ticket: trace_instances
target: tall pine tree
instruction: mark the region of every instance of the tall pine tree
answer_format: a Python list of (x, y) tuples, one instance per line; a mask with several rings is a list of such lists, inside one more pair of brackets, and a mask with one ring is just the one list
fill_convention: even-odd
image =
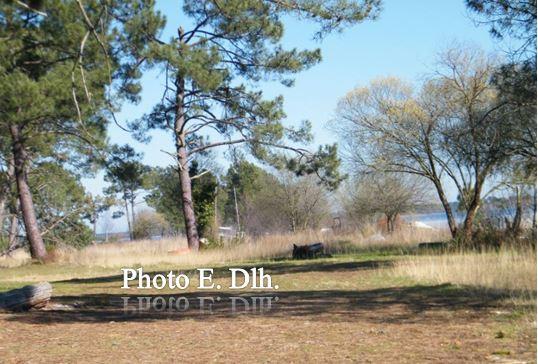
[[(153, 10), (153, 1), (147, 0), (107, 1), (93, 0), (49, 0), (41, 3), (37, 9), (21, 1), (4, 1), (0, 5), (0, 138), (9, 144), (8, 153), (12, 153), (18, 198), (32, 257), (42, 259), (47, 256), (36, 215), (28, 175), (35, 161), (53, 158), (57, 161), (81, 165), (87, 164), (96, 158), (96, 152), (104, 146), (109, 110), (124, 97), (136, 101), (136, 96), (140, 88), (136, 81), (140, 74), (141, 58), (145, 48), (163, 26), (163, 18)], [(6, 161), (12, 156), (3, 156)]]
[[(182, 195), (182, 205), (189, 248), (198, 250), (199, 244), (191, 182), (196, 176), (189, 175), (190, 163), (199, 154), (216, 147), (230, 145), (246, 145), (254, 156), (261, 160), (281, 166), (286, 162), (300, 173), (316, 173), (333, 186), (341, 179), (336, 169), (336, 149), (332, 146), (324, 147), (314, 154), (300, 145), (311, 140), (310, 125), (306, 123), (297, 129), (287, 128), (281, 123), (285, 116), (281, 96), (271, 100), (264, 99), (261, 91), (251, 88), (261, 80), (277, 80), (290, 87), (293, 81), (289, 77), (318, 63), (321, 58), (320, 50), (287, 50), (280, 46), (284, 31), (283, 17), (293, 16), (319, 23), (319, 30), (314, 36), (321, 38), (328, 33), (376, 16), (380, 5), (380, 0), (349, 1), (345, 0), (185, 0), (179, 10), (186, 21), (178, 26), (177, 35), (167, 42), (155, 40), (146, 59), (165, 68), (167, 82), (162, 100), (151, 113), (133, 125), (142, 136), (148, 129), (160, 128), (169, 131), (174, 138), (178, 172)], [(208, 140), (207, 131), (218, 134), (217, 140)], [(300, 159), (290, 163), (290, 154), (298, 155)]]

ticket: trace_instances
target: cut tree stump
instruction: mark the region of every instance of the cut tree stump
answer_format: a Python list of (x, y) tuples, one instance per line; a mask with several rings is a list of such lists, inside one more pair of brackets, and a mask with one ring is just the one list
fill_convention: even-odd
[(21, 288), (2, 293), (0, 293), (0, 309), (12, 311), (25, 311), (34, 308), (41, 308), (47, 305), (52, 295), (52, 285), (48, 282), (42, 282), (37, 284), (25, 286)]

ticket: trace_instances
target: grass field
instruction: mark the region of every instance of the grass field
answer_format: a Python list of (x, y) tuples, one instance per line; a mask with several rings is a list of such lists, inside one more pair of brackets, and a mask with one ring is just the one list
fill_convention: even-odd
[[(44, 280), (50, 281), (54, 289), (51, 310), (0, 314), (0, 362), (81, 362), (102, 362), (112, 360), (116, 362), (369, 362), (373, 363), (402, 362), (536, 362), (536, 263), (534, 251), (524, 252), (507, 251), (456, 255), (413, 255), (411, 240), (400, 246), (392, 244), (345, 243), (339, 239), (329, 242), (333, 257), (311, 260), (292, 260), (285, 258), (289, 253), (289, 241), (282, 237), (270, 248), (237, 246), (227, 253), (210, 252), (163, 258), (167, 245), (154, 250), (155, 259), (146, 258), (141, 264), (146, 272), (183, 271), (196, 281), (195, 267), (215, 267), (215, 282), (224, 286), (222, 290), (200, 291), (191, 285), (187, 291), (153, 290), (122, 290), (120, 266), (125, 263), (137, 268), (136, 248), (128, 246), (112, 260), (94, 258), (95, 264), (76, 262), (73, 256), (58, 257), (58, 262), (45, 265), (28, 264), (0, 269), (0, 292)], [(264, 267), (280, 289), (269, 291), (247, 290), (233, 291), (227, 288), (230, 282), (227, 267)], [(71, 254), (83, 254), (89, 260), (90, 251)], [(118, 245), (102, 249), (119, 250)]]

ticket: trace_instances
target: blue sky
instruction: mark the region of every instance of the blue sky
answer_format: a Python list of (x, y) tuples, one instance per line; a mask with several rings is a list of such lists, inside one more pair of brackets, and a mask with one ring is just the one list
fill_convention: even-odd
[[(315, 138), (313, 148), (320, 144), (338, 142), (338, 137), (327, 128), (327, 123), (333, 116), (337, 100), (354, 87), (362, 85), (377, 77), (389, 75), (399, 77), (412, 82), (420, 80), (421, 76), (431, 72), (437, 53), (454, 41), (473, 43), (487, 51), (497, 51), (501, 48), (490, 36), (486, 26), (475, 26), (462, 0), (385, 0), (380, 17), (375, 21), (368, 21), (348, 29), (341, 33), (328, 35), (322, 42), (314, 41), (312, 36), (316, 29), (315, 24), (289, 19), (285, 21), (286, 28), (283, 44), (288, 47), (307, 48), (321, 47), (323, 62), (297, 75), (294, 88), (287, 88), (276, 83), (265, 83), (259, 86), (270, 97), (282, 94), (285, 99), (286, 124), (292, 125), (306, 119), (312, 121)], [(111, 124), (109, 132), (111, 142), (123, 144), (128, 143), (144, 153), (144, 162), (153, 166), (168, 166), (174, 161), (161, 150), (173, 151), (172, 136), (156, 132), (149, 144), (141, 144), (133, 140), (128, 133)], [(142, 81), (142, 101), (136, 105), (125, 105), (117, 117), (122, 122), (135, 119), (149, 111), (162, 95), (164, 79), (157, 71), (147, 72)], [(157, 7), (167, 16), (167, 26), (161, 38), (167, 40), (174, 34), (181, 22), (180, 1), (160, 0)], [(100, 174), (96, 179), (86, 179), (82, 182), (91, 193), (100, 194), (105, 185)], [(216, 150), (217, 158), (224, 166), (225, 160), (222, 156), (226, 149)], [(456, 199), (456, 193), (452, 188), (448, 193), (451, 200)]]

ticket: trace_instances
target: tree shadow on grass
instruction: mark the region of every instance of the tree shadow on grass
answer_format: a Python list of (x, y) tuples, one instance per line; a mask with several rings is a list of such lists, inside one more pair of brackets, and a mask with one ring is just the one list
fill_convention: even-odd
[[(392, 266), (393, 263), (389, 260), (376, 260), (356, 262), (334, 262), (323, 260), (315, 260), (299, 261), (289, 260), (285, 262), (272, 262), (254, 265), (252, 264), (240, 266), (234, 265), (219, 267), (214, 268), (213, 278), (224, 278), (230, 276), (229, 268), (239, 268), (248, 270), (254, 267), (260, 268), (263, 267), (265, 273), (272, 275), (277, 275), (301, 273), (316, 272), (339, 272), (358, 270), (372, 270)], [(110, 276), (86, 278), (77, 278), (53, 282), (53, 283), (88, 284), (98, 283), (123, 282), (123, 274)], [(152, 277), (157, 274), (167, 275), (170, 271), (143, 271)], [(197, 271), (193, 268), (188, 270), (178, 270), (189, 276), (197, 275)], [(139, 267), (132, 267), (135, 269)]]
[(426, 323), (433, 320), (437, 322), (453, 320), (457, 312), (464, 311), (469, 314), (486, 312), (503, 304), (503, 300), (510, 296), (507, 292), (488, 292), (446, 285), (398, 287), (358, 291), (322, 290), (317, 291), (255, 292), (194, 292), (177, 295), (151, 295), (145, 296), (107, 294), (53, 297), (52, 306), (70, 305), (70, 310), (61, 309), (46, 311), (35, 311), (9, 315), (7, 319), (13, 321), (36, 324), (78, 323), (139, 322), (149, 322), (163, 320), (175, 320), (179, 321), (187, 319), (207, 321), (225, 318), (233, 319), (247, 315), (275, 318), (300, 318), (323, 321), (356, 321), (376, 323)]

